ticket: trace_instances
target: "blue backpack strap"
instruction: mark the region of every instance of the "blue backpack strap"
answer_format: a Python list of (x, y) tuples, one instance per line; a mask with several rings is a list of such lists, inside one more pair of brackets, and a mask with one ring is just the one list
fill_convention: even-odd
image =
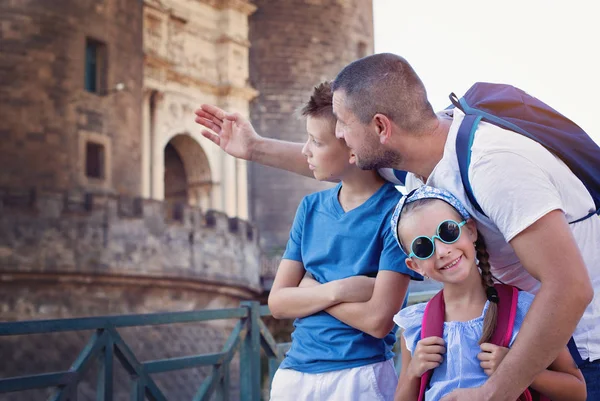
[(406, 180), (407, 172), (402, 170), (398, 170), (394, 169), (393, 172), (394, 175), (402, 185), (406, 185)]
[(459, 128), (456, 140), (456, 151), (461, 179), (468, 198), (475, 209), (481, 214), (486, 215), (476, 200), (468, 176), (471, 159), (471, 148), (476, 130), (482, 117), (478, 115), (471, 114), (465, 116)]
[[(573, 224), (600, 213), (600, 147), (576, 124), (549, 106), (519, 89), (509, 85), (485, 83), (480, 82), (473, 85), (460, 100), (453, 92), (450, 96), (452, 104), (448, 109), (457, 108), (463, 111), (466, 116), (472, 115), (479, 116), (487, 122), (497, 126), (523, 135), (539, 143), (562, 160), (583, 183), (594, 199), (595, 209), (586, 215), (568, 223)], [(459, 164), (462, 179), (468, 198), (478, 211), (482, 211), (476, 201), (468, 179), (468, 172), (470, 151), (469, 138), (471, 142), (476, 127), (471, 126), (470, 134), (463, 132), (465, 144), (457, 145), (457, 154), (462, 160)]]

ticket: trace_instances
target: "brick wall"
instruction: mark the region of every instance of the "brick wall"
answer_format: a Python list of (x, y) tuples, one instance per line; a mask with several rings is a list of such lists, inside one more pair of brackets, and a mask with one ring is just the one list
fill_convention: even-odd
[[(251, 104), (251, 118), (258, 132), (265, 136), (294, 141), (305, 141), (305, 122), (292, 115), (308, 98), (313, 86), (326, 79), (333, 79), (340, 69), (348, 63), (373, 51), (372, 0), (256, 0), (258, 9), (250, 18), (250, 77), (252, 85), (261, 93)], [(304, 195), (330, 186), (311, 179), (297, 176), (253, 163), (250, 168), (250, 216), (261, 232), (261, 245), (267, 250), (277, 251), (285, 245), (297, 206)]]

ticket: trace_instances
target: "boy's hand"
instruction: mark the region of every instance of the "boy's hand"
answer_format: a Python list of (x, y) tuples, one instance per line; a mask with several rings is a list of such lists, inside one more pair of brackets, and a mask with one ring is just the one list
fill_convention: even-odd
[(482, 343), (480, 347), (482, 351), (477, 356), (480, 361), (480, 365), (488, 376), (491, 376), (492, 374), (497, 368), (506, 355), (510, 349), (503, 347), (499, 346), (489, 343)]
[(229, 113), (215, 106), (203, 104), (199, 109), (195, 111), (196, 116), (195, 122), (213, 131), (203, 130), (202, 135), (220, 147), (225, 152), (234, 157), (247, 160), (252, 160), (252, 153), (255, 143), (262, 138), (256, 132), (250, 122), (238, 113)]
[(441, 337), (432, 336), (422, 339), (418, 342), (410, 362), (408, 369), (409, 376), (415, 378), (419, 378), (427, 371), (438, 367), (443, 360), (443, 354), (446, 352), (445, 343)]

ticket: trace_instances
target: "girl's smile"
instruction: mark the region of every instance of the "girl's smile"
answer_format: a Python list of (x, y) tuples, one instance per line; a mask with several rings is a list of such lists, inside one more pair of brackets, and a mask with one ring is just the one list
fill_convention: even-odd
[(455, 268), (460, 262), (462, 259), (462, 255), (451, 262), (438, 269), (441, 270), (451, 270)]

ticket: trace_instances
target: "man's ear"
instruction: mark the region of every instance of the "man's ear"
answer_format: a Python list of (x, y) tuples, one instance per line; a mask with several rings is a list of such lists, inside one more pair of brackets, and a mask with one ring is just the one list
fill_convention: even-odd
[(423, 275), (423, 273), (422, 269), (420, 269), (415, 261), (411, 258), (407, 257), (405, 260), (405, 263), (408, 268), (413, 271), (421, 275)]
[(373, 123), (374, 125), (381, 144), (385, 144), (391, 138), (392, 130), (392, 124), (390, 119), (385, 115), (377, 112), (373, 118)]

